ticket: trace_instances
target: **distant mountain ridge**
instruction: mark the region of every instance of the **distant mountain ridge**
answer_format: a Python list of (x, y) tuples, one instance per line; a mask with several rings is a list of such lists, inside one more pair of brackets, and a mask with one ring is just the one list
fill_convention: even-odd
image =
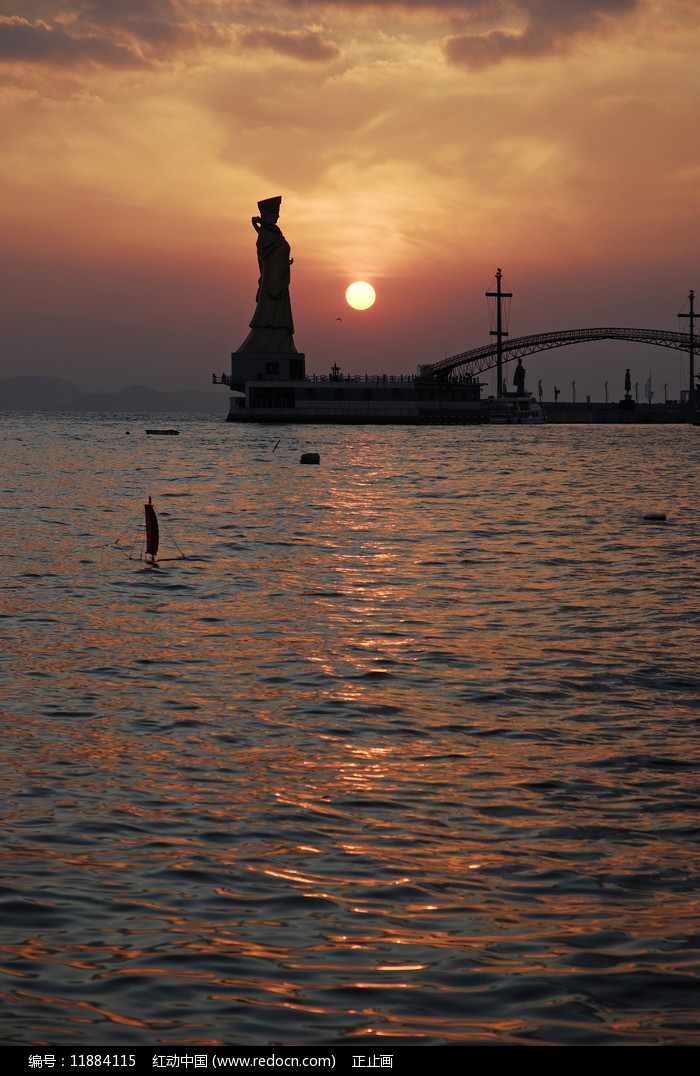
[(116, 392), (93, 394), (84, 392), (71, 382), (62, 378), (47, 376), (20, 376), (14, 378), (0, 379), (0, 410), (93, 411), (122, 412), (201, 412), (225, 416), (228, 409), (228, 399), (225, 392), (219, 395), (196, 391), (163, 392), (138, 385), (130, 386)]

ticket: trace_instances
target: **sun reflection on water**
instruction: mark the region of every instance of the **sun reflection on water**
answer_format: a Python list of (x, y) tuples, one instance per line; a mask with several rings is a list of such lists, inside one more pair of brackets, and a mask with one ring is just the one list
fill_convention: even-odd
[[(11, 523), (24, 555), (4, 558), (7, 691), (2, 773), (5, 784), (3, 995), (18, 1041), (93, 1041), (97, 1029), (113, 1041), (219, 1042), (233, 1026), (245, 1041), (333, 1042), (401, 1035), (422, 1042), (623, 1042), (680, 1041), (691, 1027), (697, 911), (691, 849), (697, 822), (697, 678), (686, 657), (696, 649), (698, 582), (677, 570), (700, 552), (700, 535), (687, 504), (694, 478), (679, 486), (675, 450), (651, 429), (643, 454), (634, 447), (640, 431), (617, 432), (518, 431), (532, 473), (523, 492), (521, 467), (503, 467), (513, 446), (505, 431), (345, 431), (322, 445), (324, 466), (301, 476), (292, 432), (284, 435), (288, 454), (251, 461), (251, 432), (203, 432), (200, 446), (145, 447), (142, 465), (193, 560), (149, 574), (115, 561), (73, 555), (81, 543), (50, 522)], [(78, 459), (63, 444), (58, 471), (32, 470), (33, 497), (66, 522), (115, 534), (119, 505), (140, 501), (145, 475), (134, 478), (108, 425)], [(641, 484), (652, 474), (676, 528), (641, 531), (628, 481), (632, 466)], [(228, 436), (226, 471), (211, 468)], [(44, 429), (36, 434), (35, 458), (43, 456)], [(683, 441), (683, 452), (692, 459), (698, 442)]]

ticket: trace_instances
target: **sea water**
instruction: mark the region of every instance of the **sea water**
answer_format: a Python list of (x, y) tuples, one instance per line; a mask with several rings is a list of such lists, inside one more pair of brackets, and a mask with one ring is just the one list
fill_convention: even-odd
[[(624, 1045), (698, 1043), (698, 887), (700, 687), (700, 430), (687, 426), (424, 427), (239, 426), (197, 416), (3, 414), (0, 569), (4, 730), (0, 752), (3, 814), (0, 919), (1, 1042), (64, 1047), (377, 1043)], [(158, 567), (140, 562), (144, 502), (151, 496), (162, 526)], [(178, 437), (147, 436), (153, 425), (179, 428)], [(299, 465), (304, 451), (320, 452), (319, 466)]]

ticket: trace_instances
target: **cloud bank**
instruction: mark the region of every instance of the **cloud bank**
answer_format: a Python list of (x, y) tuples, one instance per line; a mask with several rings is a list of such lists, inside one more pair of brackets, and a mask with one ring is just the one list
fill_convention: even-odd
[[(67, 0), (57, 4), (44, 0), (24, 0), (21, 15), (9, 11), (0, 20), (0, 62), (25, 61), (62, 66), (87, 62), (112, 67), (139, 66), (147, 62), (162, 61), (216, 44), (227, 48), (265, 49), (309, 63), (323, 63), (338, 57), (343, 47), (318, 25), (345, 24), (361, 9), (368, 26), (402, 22), (404, 34), (412, 35), (431, 22), (437, 34), (442, 27), (443, 50), (448, 63), (477, 69), (496, 65), (508, 59), (532, 60), (568, 51), (573, 41), (585, 35), (601, 35), (644, 6), (644, 0), (484, 0), (307, 0), (252, 4), (242, 0)], [(449, 26), (465, 31), (445, 35)]]

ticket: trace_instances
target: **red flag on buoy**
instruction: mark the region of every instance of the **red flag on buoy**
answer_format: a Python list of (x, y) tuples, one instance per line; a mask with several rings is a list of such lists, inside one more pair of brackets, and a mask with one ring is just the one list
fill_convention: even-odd
[(144, 505), (146, 534), (146, 553), (155, 558), (158, 551), (159, 543), (159, 530), (157, 517), (152, 503), (150, 495), (148, 503)]

